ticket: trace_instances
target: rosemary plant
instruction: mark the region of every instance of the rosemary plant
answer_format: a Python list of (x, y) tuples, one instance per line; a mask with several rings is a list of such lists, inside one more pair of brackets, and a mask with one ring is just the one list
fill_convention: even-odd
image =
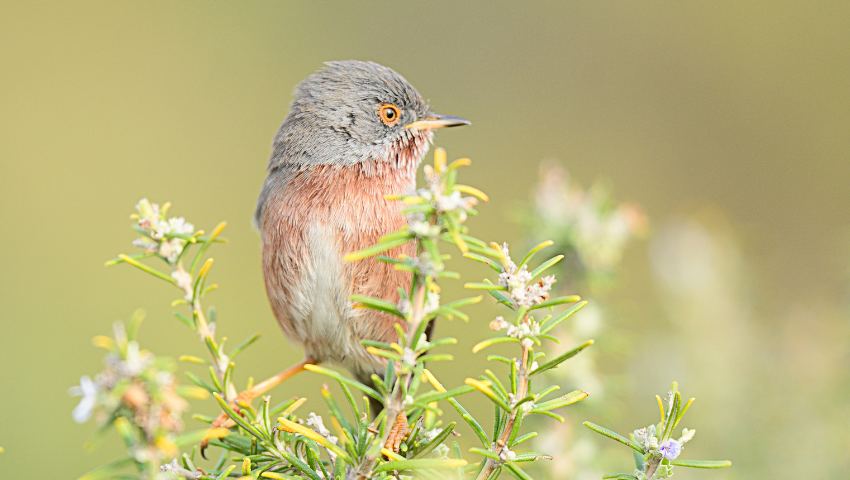
[[(144, 199), (138, 204), (135, 229), (142, 237), (133, 244), (146, 250), (142, 254), (120, 256), (106, 265), (128, 264), (178, 287), (181, 296), (172, 305), (187, 307), (186, 313), (174, 312), (177, 319), (194, 331), (207, 350), (208, 360), (184, 354), (180, 360), (204, 365), (210, 374), (207, 380), (185, 371), (194, 388), (178, 387), (172, 374), (173, 364), (140, 349), (134, 338), (141, 318), (137, 314), (126, 328), (116, 328), (116, 340), (97, 337), (95, 343), (110, 350), (106, 371), (93, 381), (84, 378), (75, 392), (84, 396), (74, 415), (81, 422), (95, 411), (102, 431), (114, 427), (127, 442), (129, 454), (82, 477), (89, 480), (107, 478), (221, 480), (229, 477), (318, 480), (423, 478), (494, 479), (504, 472), (522, 480), (531, 478), (522, 464), (551, 459), (545, 452), (524, 451), (524, 443), (538, 434), (523, 429), (523, 419), (532, 414), (564, 421), (555, 411), (584, 399), (588, 393), (578, 390), (547, 400), (559, 387), (555, 385), (533, 386), (533, 381), (593, 344), (591, 339), (546, 362), (543, 341), (558, 341), (551, 331), (587, 304), (577, 296), (549, 297), (556, 277), (544, 274), (563, 257), (559, 255), (531, 267), (534, 255), (552, 243), (543, 241), (515, 262), (506, 244), (486, 243), (469, 235), (464, 223), (487, 196), (477, 189), (455, 182), (459, 168), (471, 164), (467, 158), (448, 163), (444, 149), (435, 150), (433, 165), (424, 166), (427, 185), (413, 193), (386, 197), (404, 203), (408, 225), (381, 238), (376, 245), (346, 255), (346, 262), (375, 257), (411, 274), (411, 284), (398, 286), (401, 300), (396, 304), (379, 298), (352, 296), (354, 306), (382, 311), (399, 318), (397, 343), (362, 342), (369, 353), (388, 359), (383, 377), (374, 374), (368, 386), (323, 365), (307, 365), (305, 369), (338, 382), (345, 398), (338, 402), (325, 385), (320, 392), (328, 408), (327, 422), (314, 412), (300, 413), (306, 398), (298, 397), (275, 405), (267, 395), (255, 404), (240, 400), (234, 381), (235, 356), (259, 337), (255, 334), (226, 354), (223, 340), (217, 340), (215, 309), (203, 310), (202, 299), (217, 286), (205, 286), (213, 261), (204, 257), (211, 244), (221, 242), (222, 222), (208, 236), (181, 218), (166, 219), (167, 204), (160, 208)], [(448, 243), (465, 257), (490, 267), (494, 278), (464, 285), (469, 289), (486, 292), (505, 313), (488, 323), (493, 334), (473, 347), (475, 354), (495, 344), (510, 343), (517, 347), (513, 356), (489, 355), (487, 360), (508, 365), (501, 377), (489, 369), (447, 389), (426, 366), (426, 362), (454, 360), (444, 349), (457, 343), (455, 338), (425, 338), (426, 326), (437, 318), (471, 320), (462, 308), (484, 300), (482, 295), (442, 302), (439, 282), (460, 277), (444, 267), (449, 256), (440, 249)], [(661, 478), (672, 473), (672, 465), (701, 466), (697, 463), (670, 460), (672, 428), (686, 409), (674, 391), (665, 422), (653, 432), (641, 433), (643, 473), (623, 478)], [(234, 422), (234, 426), (181, 434), (180, 414), (186, 408), (178, 394), (197, 396), (211, 393), (220, 409)], [(466, 394), (481, 394), (493, 405), (493, 434), (483, 430), (479, 412), (470, 413), (459, 401)], [(206, 470), (196, 466), (199, 441), (221, 450), (215, 466)], [(463, 452), (452, 436), (463, 427), (480, 445)], [(387, 257), (381, 254), (407, 242), (415, 242), (416, 256)], [(457, 410), (466, 426), (441, 422), (444, 403)], [(637, 449), (635, 443), (597, 426), (590, 427)], [(165, 262), (166, 272), (142, 262), (149, 258)], [(370, 398), (384, 406), (379, 412), (370, 411)], [(195, 418), (213, 424), (213, 418), (195, 414)], [(687, 430), (678, 443), (689, 440)], [(559, 314), (553, 308), (567, 305)]]

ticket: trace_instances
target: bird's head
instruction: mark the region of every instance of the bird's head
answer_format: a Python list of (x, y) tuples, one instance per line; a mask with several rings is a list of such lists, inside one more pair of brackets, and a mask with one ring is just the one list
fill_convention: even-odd
[(287, 164), (301, 166), (336, 164), (344, 166), (353, 166), (360, 162), (379, 161), (401, 164), (418, 163), (426, 151), (434, 129), (469, 124), (467, 120), (457, 117), (434, 114), (414, 87), (392, 69), (371, 62), (355, 61), (327, 62), (325, 67), (305, 79), (296, 87), (290, 111), (275, 138), (270, 168)]

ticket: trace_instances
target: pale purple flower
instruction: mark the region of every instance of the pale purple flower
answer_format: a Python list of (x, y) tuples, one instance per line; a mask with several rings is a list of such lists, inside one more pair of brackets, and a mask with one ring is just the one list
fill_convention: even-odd
[(670, 460), (675, 460), (680, 454), (682, 449), (682, 445), (676, 440), (670, 439), (661, 444), (659, 451), (665, 459)]

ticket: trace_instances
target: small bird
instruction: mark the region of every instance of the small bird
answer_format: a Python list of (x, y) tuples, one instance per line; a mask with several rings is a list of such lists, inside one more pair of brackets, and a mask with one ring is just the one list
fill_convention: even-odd
[[(343, 255), (376, 244), (380, 237), (405, 225), (399, 202), (386, 200), (383, 195), (413, 193), (417, 168), (428, 149), (434, 129), (470, 124), (463, 118), (434, 114), (415, 88), (394, 70), (369, 61), (333, 61), (298, 84), (289, 112), (274, 139), (267, 176), (258, 198), (254, 220), (262, 235), (262, 265), (267, 294), (274, 315), (287, 337), (305, 349), (304, 361), (241, 394), (239, 400), (250, 400), (302, 369), (305, 364), (326, 362), (344, 367), (363, 383), (370, 384), (372, 373), (383, 374), (387, 360), (367, 353), (360, 340), (396, 342), (395, 317), (372, 310), (353, 308), (351, 294), (365, 295), (396, 303), (400, 299), (396, 287), (410, 285), (410, 276), (374, 259), (345, 263)], [(387, 255), (415, 255), (412, 243), (389, 251)]]

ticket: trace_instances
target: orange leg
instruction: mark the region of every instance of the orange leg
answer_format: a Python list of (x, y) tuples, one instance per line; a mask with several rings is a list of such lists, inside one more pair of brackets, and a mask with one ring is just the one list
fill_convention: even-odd
[[(319, 363), (311, 358), (307, 358), (293, 366), (239, 394), (229, 405), (239, 413), (239, 403), (250, 403), (256, 398), (288, 379), (305, 370), (305, 365)], [(212, 424), (211, 428), (232, 428), (236, 423), (228, 417), (226, 413), (222, 413)], [(207, 446), (207, 441), (201, 443), (201, 452), (205, 459), (204, 451)]]

